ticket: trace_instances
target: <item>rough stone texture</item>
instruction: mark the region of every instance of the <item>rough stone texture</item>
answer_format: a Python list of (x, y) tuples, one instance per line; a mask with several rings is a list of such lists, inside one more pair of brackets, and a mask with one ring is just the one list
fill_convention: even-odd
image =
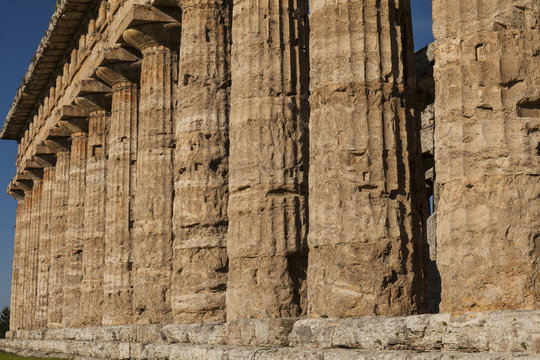
[(66, 353), (78, 360), (120, 359), (193, 360), (234, 360), (270, 359), (341, 360), (459, 360), (497, 360), (518, 359), (527, 360), (538, 359), (538, 357), (518, 354), (502, 354), (498, 353), (480, 354), (461, 352), (423, 352), (401, 351), (373, 351), (342, 349), (298, 349), (285, 347), (267, 348), (219, 346), (207, 346), (154, 344), (134, 343), (102, 343), (63, 341), (4, 340), (0, 340), (1, 347), (24, 356), (37, 356), (44, 355), (66, 357)]
[(70, 153), (66, 151), (56, 153), (55, 181), (52, 217), (52, 231), (54, 235), (51, 240), (50, 257), (51, 261), (51, 265), (49, 273), (49, 288), (48, 322), (47, 326), (50, 328), (56, 328), (60, 327), (62, 323), (63, 295), (63, 278), (65, 267), (65, 262), (67, 258), (66, 249), (67, 210), (68, 206), (69, 190)]
[(132, 284), (132, 248), (133, 234), (132, 219), (133, 215), (132, 211), (135, 182), (137, 127), (137, 114), (138, 94), (137, 85), (129, 81), (121, 81), (111, 85), (113, 89), (112, 106), (109, 130), (107, 138), (108, 148), (106, 193), (107, 197), (105, 214), (106, 220), (104, 286), (103, 325), (117, 325), (130, 323), (132, 318), (132, 297), (133, 293)]
[(225, 321), (225, 295), (228, 267), (226, 246), (229, 160), (228, 155), (229, 94), (230, 86), (230, 2), (203, 2), (187, 0), (180, 2), (182, 10), (182, 36), (179, 59), (180, 63), (178, 88), (176, 96), (175, 131), (176, 144), (174, 168), (175, 191), (174, 206), (174, 248), (172, 302), (174, 323), (184, 323), (204, 321)]
[(87, 150), (84, 225), (84, 241), (82, 262), (83, 274), (81, 288), (80, 312), (82, 326), (95, 325), (101, 325), (103, 312), (104, 294), (103, 286), (105, 242), (105, 201), (107, 196), (106, 189), (106, 157), (107, 151), (106, 136), (107, 126), (110, 120), (109, 114), (104, 110), (98, 110), (91, 113), (89, 117), (89, 124)]
[[(308, 2), (242, 0), (210, 3), (193, 0), (63, 0), (59, 6), (79, 4), (84, 16), (74, 13), (69, 31), (64, 18), (53, 25), (66, 34), (55, 55), (48, 52), (32, 76), (31, 93), (16, 100), (2, 136), (18, 139), (17, 173), (7, 191), (20, 202), (16, 235), (13, 290), (13, 330), (0, 347), (86, 358), (182, 359), (305, 358), (321, 359), (396, 358), (523, 358), (540, 353), (539, 312), (457, 313), (432, 316), (350, 318), (368, 314), (409, 314), (427, 309), (436, 312), (440, 295), (436, 257), (447, 266), (447, 304), (465, 304), (465, 309), (518, 307), (537, 308), (538, 288), (538, 177), (537, 147), (539, 140), (538, 5), (528, 0), (509, 3), (437, 1), (434, 12), (445, 13), (436, 25), (438, 43), (416, 54), (418, 88), (415, 84), (409, 1), (354, 0), (337, 3), (318, 0), (311, 4), (312, 42), (309, 46)], [(428, 217), (427, 198), (433, 193), (437, 210), (439, 188), (445, 191), (437, 216)], [(433, 233), (458, 234), (438, 245)], [(432, 70), (436, 58), (437, 94), (441, 102), (433, 105), (435, 85)], [(433, 155), (441, 156), (441, 175), (433, 170)], [(440, 113), (444, 121), (433, 137), (434, 120)], [(497, 286), (512, 295), (504, 297), (491, 290)], [(309, 53), (313, 67), (310, 92)], [(509, 245), (493, 235), (502, 232)], [(346, 319), (323, 319), (329, 315)]]
[(40, 327), (38, 323), (37, 314), (38, 273), (39, 259), (39, 246), (40, 240), (43, 234), (41, 230), (43, 195), (43, 181), (36, 179), (34, 181), (32, 193), (32, 205), (30, 218), (29, 245), (29, 265), (27, 269), (29, 270), (29, 277), (28, 281), (29, 289), (26, 296), (27, 302), (27, 328), (36, 329)]
[(69, 187), (69, 196), (67, 213), (66, 232), (66, 247), (64, 273), (63, 279), (62, 314), (63, 312), (62, 321), (63, 326), (72, 327), (80, 326), (82, 318), (80, 313), (81, 289), (83, 270), (84, 224), (85, 200), (86, 178), (87, 143), (88, 137), (86, 133), (77, 133), (72, 135), (72, 142), (70, 156)]
[(43, 182), (43, 193), (41, 203), (41, 215), (39, 232), (40, 236), (38, 250), (37, 299), (36, 308), (36, 328), (43, 328), (47, 326), (48, 319), (49, 291), (48, 287), (49, 283), (50, 260), (51, 242), (54, 235), (52, 227), (52, 212), (54, 195), (55, 167), (48, 167), (44, 169)]
[(331, 348), (352, 348), (368, 350), (389, 349), (399, 350), (440, 351), (506, 352), (510, 353), (523, 352), (540, 354), (540, 311), (509, 311), (507, 312), (490, 312), (480, 313), (423, 315), (402, 317), (366, 317), (354, 319), (317, 319), (301, 320), (295, 323), (294, 328), (289, 338), (291, 346)]
[(538, 179), (540, 172), (539, 154), (540, 130), (540, 60), (538, 45), (540, 41), (540, 4), (533, 0), (505, 2), (453, 0), (434, 2), (434, 29), (436, 40), (436, 61), (435, 66), (436, 102), (435, 157), (440, 198), (437, 213), (437, 262), (442, 280), (442, 294), (441, 311), (477, 311), (491, 309), (537, 309), (540, 295), (540, 183)]
[(21, 241), (22, 239), (21, 234), (23, 223), (24, 199), (17, 202), (17, 208), (14, 244), (14, 250), (12, 270), (12, 282), (10, 304), (11, 304), (10, 315), (10, 321), (9, 328), (12, 330), (17, 330), (20, 325), (18, 321), (20, 310), (21, 295), (20, 294), (22, 286), (20, 278), (24, 269), (22, 268), (21, 259), (23, 252)]
[(307, 229), (307, 127), (309, 114), (308, 93), (309, 69), (307, 48), (308, 44), (307, 1), (289, 2), (281, 0), (271, 3), (261, 1), (235, 0), (233, 6), (231, 71), (232, 75), (230, 128), (230, 163), (227, 250), (229, 258), (229, 276), (227, 286), (227, 321), (249, 318), (295, 317), (305, 313), (307, 249), (306, 239)]
[(28, 237), (30, 222), (30, 214), (32, 198), (32, 193), (28, 191), (25, 193), (24, 208), (22, 218), (22, 225), (23, 229), (21, 232), (21, 244), (22, 248), (21, 265), (25, 271), (22, 272), (20, 281), (21, 285), (21, 289), (19, 297), (19, 304), (20, 308), (19, 313), (19, 317), (17, 321), (18, 327), (15, 328), (26, 328), (27, 306), (27, 297), (28, 285), (27, 279), (28, 273)]
[[(35, 351), (40, 353), (83, 356), (95, 358), (120, 359), (249, 359), (257, 358), (280, 359), (470, 359), (538, 359), (540, 355), (540, 313), (536, 311), (505, 311), (480, 313), (427, 315), (400, 317), (371, 317), (340, 319), (307, 319), (296, 321), (281, 322), (281, 343), (277, 346), (267, 341), (277, 334), (266, 331), (279, 319), (261, 320), (240, 320), (242, 327), (212, 323), (176, 325), (146, 325), (49, 330), (43, 331), (17, 331), (16, 339), (0, 341), (0, 349)], [(223, 344), (234, 344), (234, 338), (250, 338), (254, 341), (246, 346), (226, 346)], [(237, 332), (241, 328), (244, 332)]]
[[(167, 30), (162, 25), (127, 30), (124, 34), (124, 39), (142, 52), (141, 75), (137, 159), (137, 176), (134, 215), (135, 227), (133, 255), (134, 275), (136, 279), (133, 283), (133, 296), (134, 320), (138, 323), (168, 323), (172, 322), (171, 305), (172, 247), (173, 247), (172, 214), (174, 192), (173, 181), (173, 129), (172, 106), (173, 70), (177, 63), (177, 54), (168, 47), (157, 41)], [(178, 27), (172, 29), (180, 31)]]
[(332, 2), (317, 0), (311, 3), (310, 28), (311, 92), (309, 210), (310, 218), (308, 284), (308, 314), (312, 317), (326, 316), (342, 317), (378, 314), (401, 315), (424, 311), (425, 295), (423, 287), (424, 236), (422, 232), (423, 196), (419, 135), (413, 114), (414, 84), (414, 62), (411, 39), (410, 6), (408, 1), (386, 2), (364, 1)]
[[(301, 356), (314, 356), (324, 354), (333, 359), (356, 359), (362, 356), (372, 359), (383, 354), (390, 360), (402, 356), (423, 356), (428, 359), (457, 359), (462, 358), (481, 359), (538, 358), (540, 351), (540, 313), (536, 311), (503, 311), (479, 313), (424, 315), (401, 317), (371, 317), (340, 319), (306, 319), (297, 321), (292, 319), (241, 320), (225, 324), (207, 323), (172, 325), (139, 325), (108, 327), (70, 328), (47, 330), (15, 331), (8, 334), (12, 341), (0, 342), (1, 349), (15, 348), (103, 358), (162, 359), (175, 359), (181, 348), (186, 359), (197, 359), (199, 355), (204, 359), (220, 359), (217, 354), (235, 359), (243, 353), (253, 356), (267, 351), (278, 359), (297, 359)], [(234, 347), (229, 345), (242, 345), (245, 347)]]

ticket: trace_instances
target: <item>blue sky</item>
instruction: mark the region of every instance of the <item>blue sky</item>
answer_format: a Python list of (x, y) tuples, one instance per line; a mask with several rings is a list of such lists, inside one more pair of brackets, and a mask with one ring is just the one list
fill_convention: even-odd
[[(4, 48), (0, 59), (0, 122), (6, 117), (14, 96), (39, 43), (48, 26), (49, 20), (53, 12), (56, 1), (52, 0), (0, 0), (0, 42)], [(16, 142), (1, 140), (0, 145), (0, 308), (10, 304), (10, 294), (13, 248), (14, 229), (16, 210), (16, 201), (7, 195), (5, 190), (15, 173)], [(415, 40), (415, 49), (420, 49), (433, 41), (431, 30), (431, 0), (411, 0), (413, 11), (413, 24)]]

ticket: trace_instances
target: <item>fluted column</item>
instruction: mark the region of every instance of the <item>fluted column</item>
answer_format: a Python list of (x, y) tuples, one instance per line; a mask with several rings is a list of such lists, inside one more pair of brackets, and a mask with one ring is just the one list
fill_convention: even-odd
[(108, 106), (103, 104), (105, 95), (101, 94), (93, 94), (78, 98), (74, 101), (89, 113), (88, 124), (87, 154), (86, 163), (86, 181), (84, 211), (84, 228), (82, 266), (82, 277), (80, 307), (80, 318), (82, 326), (102, 325), (102, 320), (104, 299), (103, 284), (105, 262), (105, 201), (107, 196), (106, 189), (106, 177), (107, 173), (106, 164), (106, 131), (110, 117), (109, 111), (105, 110)]
[(48, 320), (49, 290), (49, 277), (51, 262), (50, 252), (51, 248), (51, 241), (54, 235), (52, 227), (52, 211), (55, 176), (55, 167), (46, 167), (44, 170), (43, 181), (43, 185), (40, 214), (40, 224), (39, 231), (40, 235), (38, 257), (37, 292), (36, 315), (36, 328), (46, 328)]
[(435, 156), (437, 174), (436, 181), (440, 194), (437, 213), (437, 265), (441, 275), (442, 289), (440, 310), (445, 312), (528, 309), (540, 309), (540, 287), (540, 161), (540, 59), (539, 55), (540, 33), (540, 4), (536, 0), (517, 1), (441, 0), (434, 2), (435, 66), (436, 99)]
[(21, 268), (25, 270), (21, 273), (20, 286), (19, 309), (20, 309), (18, 322), (20, 325), (20, 329), (29, 329), (29, 318), (31, 314), (29, 307), (31, 281), (30, 274), (31, 276), (30, 265), (30, 246), (31, 214), (33, 198), (32, 190), (25, 191), (25, 196), (23, 212), (21, 222)]
[(342, 317), (372, 315), (407, 315), (424, 310), (423, 268), (425, 240), (422, 229), (423, 180), (418, 129), (415, 122), (413, 111), (415, 87), (414, 58), (409, 0), (356, 0), (337, 2), (311, 1), (310, 28), (311, 98), (310, 139), (309, 220), (310, 224), (308, 286), (309, 317)]
[(226, 248), (228, 184), (228, 133), (230, 77), (230, 3), (221, 1), (208, 3), (187, 0), (180, 3), (183, 11), (182, 24), (182, 37), (180, 51), (180, 64), (175, 128), (176, 145), (174, 169), (175, 188), (174, 209), (174, 246), (172, 308), (175, 322), (225, 321), (225, 296), (228, 264)]
[(105, 253), (103, 323), (104, 326), (128, 324), (133, 321), (132, 297), (133, 293), (132, 284), (132, 277), (133, 203), (135, 185), (138, 97), (137, 85), (121, 74), (130, 66), (116, 64), (99, 68), (97, 72), (98, 76), (109, 84), (113, 90), (110, 122), (107, 137), (107, 178), (106, 191), (107, 195), (105, 213), (106, 224), (105, 241)]
[(24, 199), (18, 200), (17, 208), (16, 221), (14, 247), (12, 281), (10, 305), (10, 329), (11, 331), (20, 329), (21, 324), (19, 318), (21, 310), (21, 279), (20, 279), (24, 271), (21, 261), (23, 247), (22, 240), (23, 240), (22, 233), (23, 219), (25, 206)]
[(69, 186), (69, 197), (67, 213), (66, 246), (66, 258), (64, 270), (63, 301), (63, 316), (62, 321), (64, 326), (71, 327), (76, 327), (81, 325), (81, 315), (80, 311), (81, 289), (83, 273), (84, 224), (86, 180), (87, 141), (88, 137), (86, 133), (79, 132), (71, 135), (72, 141), (70, 157)]
[(49, 275), (49, 293), (48, 316), (48, 328), (58, 328), (62, 326), (63, 293), (63, 282), (66, 266), (67, 254), (66, 249), (68, 245), (66, 229), (67, 229), (67, 212), (69, 201), (69, 186), (70, 152), (66, 151), (61, 151), (56, 154), (57, 158), (55, 174), (54, 193), (51, 222), (52, 222), (52, 233), (55, 235), (51, 238), (50, 255), (51, 263)]
[(29, 282), (28, 303), (28, 312), (29, 310), (28, 325), (28, 329), (35, 329), (39, 328), (38, 319), (38, 276), (40, 240), (43, 236), (42, 227), (42, 213), (41, 213), (43, 202), (43, 179), (34, 179), (34, 184), (32, 192), (32, 206), (30, 220), (29, 256), (30, 257), (28, 269), (30, 278)]
[(152, 24), (126, 30), (123, 37), (127, 42), (141, 51), (143, 56), (141, 66), (138, 137), (134, 217), (133, 262), (134, 269), (133, 298), (134, 315), (136, 323), (168, 323), (172, 322), (171, 305), (172, 247), (173, 240), (172, 223), (172, 211), (174, 194), (173, 181), (173, 129), (172, 106), (173, 73), (177, 63), (177, 53), (167, 45), (180, 43), (171, 39), (180, 35), (179, 24)]
[(308, 91), (309, 72), (308, 55), (308, 2), (303, 0), (266, 2), (257, 0), (236, 0), (233, 7), (231, 68), (232, 74), (230, 127), (230, 163), (227, 249), (229, 258), (229, 274), (227, 288), (227, 319), (294, 317), (303, 314), (306, 308), (305, 285), (307, 258), (306, 234), (307, 230), (307, 128), (309, 116)]

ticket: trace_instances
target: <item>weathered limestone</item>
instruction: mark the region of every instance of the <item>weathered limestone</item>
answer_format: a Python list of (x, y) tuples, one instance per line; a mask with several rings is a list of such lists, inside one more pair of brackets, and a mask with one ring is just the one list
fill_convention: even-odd
[[(532, 1), (436, 1), (436, 44), (413, 56), (409, 1), (352, 0), (336, 2), (234, 0), (61, 0), (57, 14), (7, 118), (0, 137), (18, 140), (17, 172), (7, 192), (19, 201), (14, 262), (12, 330), (0, 348), (93, 359), (432, 359), (533, 358), (540, 353), (539, 310), (482, 312), (468, 310), (538, 308), (539, 163), (540, 122), (539, 5)], [(437, 265), (443, 264), (443, 309), (457, 312), (433, 315), (410, 315), (425, 311), (437, 311), (441, 296)], [(435, 213), (427, 212), (432, 194)], [(437, 245), (434, 232), (444, 235)]]
[(33, 329), (39, 329), (37, 313), (38, 276), (39, 254), (39, 246), (40, 240), (43, 234), (41, 230), (43, 195), (43, 181), (36, 177), (34, 183), (32, 193), (32, 204), (30, 217), (28, 246), (29, 256), (28, 263), (29, 277), (25, 285), (29, 288), (26, 295), (27, 307), (27, 327)]
[(187, 0), (180, 2), (182, 10), (182, 38), (180, 48), (178, 86), (176, 97), (175, 130), (176, 146), (174, 168), (174, 250), (172, 295), (172, 310), (175, 324), (203, 321), (225, 321), (225, 295), (228, 267), (226, 246), (229, 160), (228, 138), (230, 77), (230, 12), (232, 4), (228, 1), (206, 2)]
[(477, 311), (493, 309), (538, 309), (540, 305), (540, 186), (540, 165), (539, 161), (540, 125), (540, 4), (533, 0), (505, 2), (456, 0), (434, 2), (434, 29), (436, 41), (436, 58), (435, 65), (436, 99), (435, 159), (440, 197), (437, 214), (437, 262), (442, 280), (442, 294), (441, 311)]
[(130, 64), (117, 64), (98, 68), (97, 75), (109, 84), (113, 90), (110, 121), (107, 137), (107, 148), (108, 157), (106, 163), (107, 173), (106, 192), (107, 196), (105, 214), (105, 267), (103, 276), (104, 286), (103, 325), (114, 325), (127, 324), (132, 321), (132, 263), (133, 219), (133, 200), (135, 188), (135, 174), (137, 150), (137, 117), (138, 94), (137, 85), (123, 75), (130, 68)]
[(135, 205), (134, 210), (133, 269), (136, 280), (133, 284), (134, 321), (138, 323), (168, 323), (172, 322), (171, 305), (172, 247), (173, 243), (172, 214), (174, 193), (173, 180), (173, 128), (172, 105), (173, 77), (178, 55), (168, 46), (179, 43), (178, 35), (181, 27), (177, 23), (144, 25), (125, 31), (124, 40), (142, 52), (138, 137), (137, 160), (136, 170), (137, 174)]
[(60, 328), (62, 324), (63, 294), (63, 281), (67, 255), (67, 213), (69, 194), (70, 153), (67, 151), (61, 151), (56, 154), (57, 159), (55, 170), (55, 175), (54, 194), (52, 216), (52, 233), (55, 235), (51, 238), (50, 255), (51, 267), (50, 265), (48, 292), (49, 296), (48, 313), (48, 328)]
[(51, 242), (54, 236), (52, 225), (52, 213), (54, 193), (55, 171), (55, 167), (44, 167), (43, 184), (43, 193), (41, 203), (41, 215), (39, 229), (40, 237), (39, 241), (38, 254), (37, 301), (36, 308), (36, 328), (43, 328), (47, 326), (48, 319), (49, 295), (49, 273), (51, 265), (50, 251), (51, 249)]
[[(540, 311), (503, 311), (499, 312), (473, 312), (466, 314), (444, 314), (397, 317), (371, 317), (336, 319), (305, 319), (290, 322), (289, 326), (280, 333), (271, 332), (276, 328), (270, 324), (278, 319), (259, 320), (256, 328), (245, 327), (243, 333), (238, 333), (231, 324), (204, 323), (173, 325), (141, 325), (50, 330), (16, 331), (16, 340), (0, 341), (2, 348), (11, 347), (15, 350), (32, 349), (47, 352), (114, 359), (251, 359), (266, 356), (271, 359), (323, 359), (323, 355), (331, 359), (377, 359), (411, 359), (415, 357), (434, 359), (537, 359), (540, 352)], [(240, 337), (251, 342), (239, 346), (233, 346)], [(281, 338), (276, 347), (272, 345), (275, 338)]]
[(66, 232), (66, 256), (64, 269), (63, 294), (62, 299), (63, 303), (62, 310), (63, 314), (62, 321), (63, 326), (74, 327), (82, 325), (80, 309), (82, 279), (83, 275), (84, 226), (86, 175), (87, 145), (88, 137), (86, 133), (81, 132), (72, 134), (72, 142), (70, 156), (69, 185), (69, 196), (67, 213)]
[(309, 238), (308, 299), (310, 316), (345, 317), (371, 315), (404, 315), (424, 311), (423, 268), (424, 238), (422, 232), (423, 180), (420, 155), (419, 132), (413, 116), (414, 72), (409, 1), (384, 1), (366, 0), (335, 3), (318, 0), (311, 2), (310, 28), (311, 91), (309, 209), (310, 234)]
[(16, 331), (20, 325), (18, 321), (20, 310), (20, 291), (21, 287), (20, 276), (24, 270), (21, 265), (21, 257), (22, 253), (21, 242), (21, 238), (22, 214), (24, 206), (24, 198), (19, 200), (17, 204), (16, 223), (15, 227), (14, 252), (12, 270), (12, 277), (11, 296), (10, 301), (11, 305), (10, 314), (10, 321), (9, 328)]
[(22, 265), (25, 270), (21, 277), (21, 283), (20, 314), (19, 324), (25, 329), (29, 329), (29, 321), (28, 319), (30, 315), (28, 302), (30, 297), (29, 291), (31, 282), (30, 277), (31, 272), (29, 271), (30, 267), (30, 248), (29, 244), (30, 240), (31, 216), (33, 197), (32, 191), (27, 190), (25, 193), (25, 208), (23, 214), (23, 224), (24, 228), (22, 236), (22, 246), (24, 254), (22, 261)]
[(81, 288), (80, 311), (82, 326), (95, 325), (101, 325), (104, 299), (103, 284), (103, 279), (105, 263), (105, 216), (105, 201), (107, 196), (106, 189), (106, 156), (107, 152), (106, 135), (110, 114), (99, 104), (103, 95), (93, 95), (78, 101), (78, 104), (89, 112), (86, 170), (86, 188), (84, 210), (84, 239), (82, 263), (83, 273)]
[(229, 275), (227, 287), (227, 321), (250, 318), (296, 317), (304, 314), (306, 309), (306, 290), (305, 286), (307, 255), (307, 128), (309, 115), (308, 94), (309, 69), (307, 48), (308, 44), (307, 1), (290, 2), (280, 1), (270, 3), (261, 1), (239, 0), (233, 4), (231, 69), (232, 75), (230, 129), (230, 163), (227, 250), (229, 257)]

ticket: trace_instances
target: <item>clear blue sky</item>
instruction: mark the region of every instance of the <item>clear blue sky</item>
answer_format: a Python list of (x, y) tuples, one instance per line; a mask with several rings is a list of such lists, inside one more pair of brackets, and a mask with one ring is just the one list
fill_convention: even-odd
[[(6, 117), (14, 96), (39, 43), (48, 26), (49, 20), (52, 15), (56, 1), (52, 0), (0, 0), (0, 39), (3, 49), (0, 61), (0, 123)], [(13, 248), (14, 229), (16, 210), (16, 201), (6, 194), (5, 190), (15, 173), (16, 142), (11, 141), (0, 141), (0, 308), (10, 304), (10, 294)], [(415, 40), (415, 49), (420, 49), (433, 41), (431, 30), (431, 0), (411, 0), (413, 8), (413, 21)]]

